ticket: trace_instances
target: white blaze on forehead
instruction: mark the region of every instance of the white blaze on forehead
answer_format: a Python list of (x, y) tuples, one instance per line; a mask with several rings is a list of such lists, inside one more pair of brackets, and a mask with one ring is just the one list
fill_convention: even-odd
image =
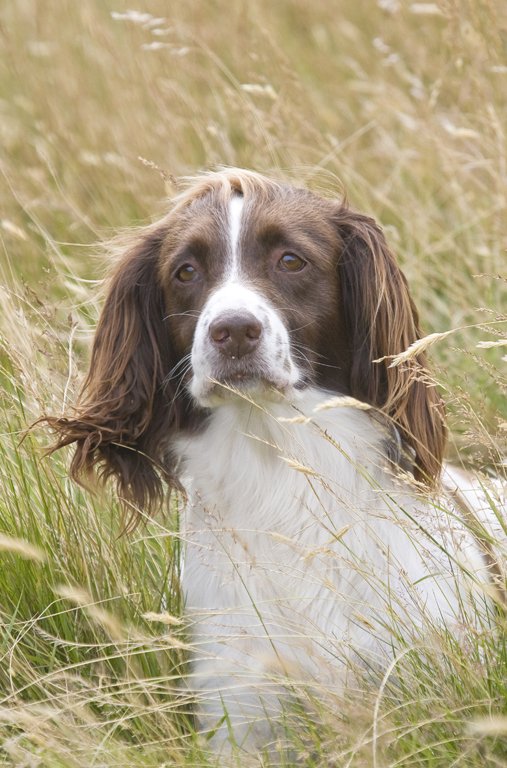
[(238, 275), (239, 257), (239, 250), (238, 250), (241, 226), (241, 220), (244, 202), (243, 197), (235, 194), (231, 199), (228, 206), (229, 222), (229, 236), (231, 255), (230, 278), (234, 279)]

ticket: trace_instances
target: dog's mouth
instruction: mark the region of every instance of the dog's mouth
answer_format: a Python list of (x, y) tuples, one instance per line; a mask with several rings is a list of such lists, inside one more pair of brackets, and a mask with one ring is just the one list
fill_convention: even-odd
[(259, 399), (273, 401), (277, 401), (286, 396), (291, 387), (289, 381), (280, 380), (275, 377), (262, 372), (237, 371), (208, 378), (201, 392), (199, 400), (208, 407), (230, 401), (239, 400), (251, 401)]
[(210, 384), (216, 391), (223, 390), (224, 392), (231, 391), (246, 392), (275, 390), (281, 392), (286, 389), (286, 385), (279, 381), (277, 381), (272, 377), (260, 374), (255, 374), (244, 372), (238, 372), (211, 379)]
[(189, 387), (190, 391), (199, 404), (204, 407), (211, 407), (237, 400), (277, 402), (284, 398), (290, 397), (294, 389), (298, 389), (300, 370), (296, 369), (288, 355), (269, 356), (257, 353), (240, 356), (210, 355), (207, 360), (207, 365), (201, 366), (198, 359), (194, 368), (194, 374)]

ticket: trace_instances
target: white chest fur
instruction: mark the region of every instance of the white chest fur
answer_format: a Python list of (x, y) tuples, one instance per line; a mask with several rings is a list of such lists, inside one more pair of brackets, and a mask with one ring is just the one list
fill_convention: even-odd
[[(186, 549), (183, 582), (196, 647), (195, 686), (206, 692), (202, 720), (211, 727), (219, 720), (224, 704), (243, 721), (251, 723), (265, 673), (290, 671), (308, 679), (340, 678), (341, 661), (366, 653), (379, 659), (392, 652), (392, 639), (385, 619), (389, 615), (394, 631), (410, 633), (428, 617), (456, 616), (459, 606), (457, 582), (462, 580), (456, 557), (471, 558), (471, 543), (464, 530), (436, 506), (422, 503), (406, 485), (395, 480), (387, 470), (384, 430), (365, 412), (349, 406), (315, 412), (315, 407), (326, 398), (325, 393), (309, 390), (295, 408), (284, 401), (261, 407), (235, 398), (215, 410), (204, 432), (179, 445), (188, 479), (189, 501), (184, 535)], [(474, 570), (483, 566), (479, 558), (472, 557)]]

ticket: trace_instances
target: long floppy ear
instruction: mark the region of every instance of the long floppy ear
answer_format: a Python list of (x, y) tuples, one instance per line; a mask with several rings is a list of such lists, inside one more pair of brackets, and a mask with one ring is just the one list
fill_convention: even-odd
[(338, 265), (342, 294), (341, 298), (346, 329), (351, 343), (351, 395), (381, 409), (395, 421), (404, 439), (415, 451), (415, 477), (429, 485), (435, 482), (440, 473), (447, 434), (443, 403), (427, 370), (425, 354), (420, 353), (398, 366), (390, 368), (390, 360), (374, 361), (403, 352), (421, 336), (417, 311), (409, 292), (406, 280), (387, 245), (382, 231), (372, 218), (353, 212), (344, 205), (339, 208), (336, 220), (341, 243), (341, 252)]
[(165, 307), (158, 271), (158, 259), (165, 231), (163, 226), (147, 229), (127, 251), (113, 273), (102, 313), (99, 320), (92, 349), (90, 367), (73, 417), (49, 417), (45, 420), (57, 432), (57, 440), (52, 451), (75, 442), (76, 447), (71, 466), (71, 476), (79, 482), (96, 473), (102, 483), (112, 476), (116, 479), (118, 495), (127, 507), (148, 512), (163, 496), (161, 476), (172, 485), (177, 484), (168, 465), (170, 434), (184, 417), (183, 406), (169, 375), (175, 363), (168, 331), (164, 326)]

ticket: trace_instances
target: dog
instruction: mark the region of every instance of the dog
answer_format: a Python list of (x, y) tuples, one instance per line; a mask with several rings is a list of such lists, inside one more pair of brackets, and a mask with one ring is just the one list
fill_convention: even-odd
[[(376, 222), (339, 201), (246, 170), (226, 169), (193, 178), (163, 219), (133, 234), (113, 272), (94, 340), (89, 371), (74, 414), (48, 420), (57, 433), (56, 447), (76, 444), (70, 472), (78, 480), (95, 473), (104, 481), (113, 477), (125, 508), (145, 514), (161, 505), (165, 485), (185, 493), (183, 587), (194, 648), (191, 677), (201, 728), (210, 732), (215, 749), (229, 749), (232, 740), (248, 749), (264, 748), (275, 736), (288, 678), (340, 685), (354, 660), (369, 658), (382, 665), (392, 654), (395, 634), (409, 638), (428, 622), (459, 624), (463, 606), (494, 574), (494, 563), (466, 512), (484, 505), (476, 492), (467, 504), (468, 478), (447, 467), (444, 485), (441, 478), (446, 438), (444, 407), (426, 364), (417, 312), (405, 279)], [(392, 361), (413, 345), (414, 353), (397, 365)]]

